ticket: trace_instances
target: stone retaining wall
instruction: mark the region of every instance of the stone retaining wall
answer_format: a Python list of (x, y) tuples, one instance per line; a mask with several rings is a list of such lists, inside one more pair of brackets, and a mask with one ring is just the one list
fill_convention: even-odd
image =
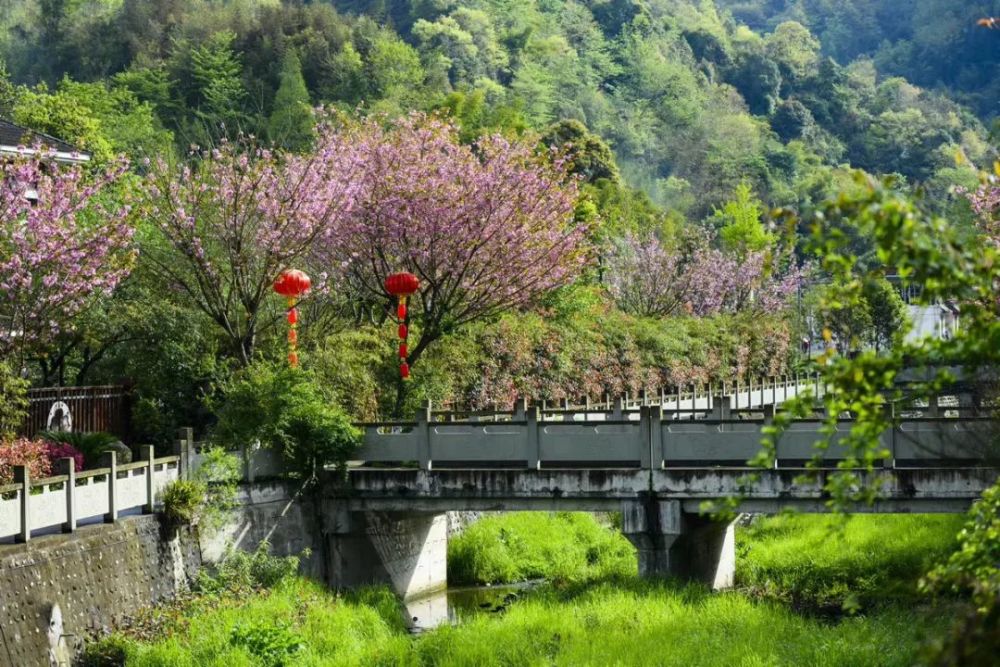
[(117, 523), (82, 527), (74, 535), (56, 535), (37, 538), (26, 544), (0, 546), (0, 667), (27, 667), (69, 664), (69, 658), (84, 636), (101, 632), (138, 611), (185, 589), (200, 564), (200, 553), (192, 533), (184, 528), (172, 535), (164, 533), (155, 516), (136, 516), (123, 519)]
[(321, 519), (312, 495), (295, 482), (272, 481), (241, 485), (237, 501), (237, 507), (222, 527), (214, 534), (201, 534), (201, 552), (205, 561), (211, 563), (218, 562), (229, 548), (252, 552), (265, 540), (271, 545), (270, 553), (280, 556), (294, 555), (300, 557), (300, 573), (320, 581), (326, 578), (322, 556), (322, 548), (319, 524)]

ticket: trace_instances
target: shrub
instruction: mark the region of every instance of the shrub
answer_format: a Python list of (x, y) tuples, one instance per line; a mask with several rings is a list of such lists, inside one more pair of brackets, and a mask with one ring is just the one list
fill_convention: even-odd
[(258, 441), (263, 445), (275, 448), (282, 452), (291, 473), (310, 480), (319, 468), (332, 462), (342, 466), (360, 441), (360, 432), (352, 426), (346, 415), (327, 400), (312, 375), (302, 370), (259, 363), (247, 368), (224, 387), (224, 401), (217, 411), (218, 423), (214, 434), (218, 443), (234, 448)]
[(934, 665), (957, 665), (984, 666), (996, 664), (996, 657), (1000, 652), (1000, 529), (1000, 484), (996, 484), (985, 492), (970, 510), (968, 520), (958, 536), (959, 547), (947, 560), (936, 567), (920, 582), (923, 591), (939, 595), (957, 594), (970, 596), (974, 607), (956, 623), (950, 634), (929, 648), (928, 663)]
[(199, 519), (200, 526), (208, 530), (214, 530), (221, 526), (230, 512), (237, 506), (238, 485), (242, 477), (241, 463), (240, 458), (220, 447), (212, 447), (203, 451), (200, 464), (193, 474), (193, 480), (202, 484), (205, 492)]
[(14, 438), (26, 415), (28, 404), (26, 392), (28, 383), (13, 372), (6, 362), (0, 361), (0, 442)]
[(40, 440), (32, 440), (21, 438), (5, 444), (0, 444), (0, 483), (10, 483), (14, 476), (13, 466), (26, 465), (29, 469), (29, 474), (32, 479), (37, 479), (48, 477), (51, 472), (51, 464), (46, 443)]
[(74, 458), (74, 471), (78, 472), (84, 469), (84, 454), (71, 445), (63, 443), (45, 442), (46, 455), (49, 460), (51, 469), (55, 469), (56, 462), (64, 458)]
[(118, 437), (112, 434), (101, 432), (86, 433), (58, 431), (45, 431), (39, 435), (43, 439), (57, 445), (67, 445), (82, 453), (83, 459), (82, 463), (78, 463), (78, 470), (84, 467), (97, 467), (99, 458), (102, 454), (113, 449), (114, 444), (119, 441)]
[(163, 516), (169, 525), (173, 526), (192, 525), (198, 521), (201, 509), (205, 501), (206, 489), (205, 484), (197, 481), (183, 480), (174, 480), (163, 489), (161, 496), (163, 504)]
[(263, 665), (270, 667), (284, 667), (290, 657), (304, 648), (305, 644), (302, 636), (291, 630), (287, 625), (279, 623), (253, 622), (236, 625), (230, 632), (230, 644), (244, 648), (252, 655), (261, 659)]
[(393, 395), (387, 390), (391, 385), (385, 381), (390, 374), (393, 380), (399, 371), (394, 358), (386, 354), (386, 342), (390, 335), (375, 329), (341, 331), (330, 335), (310, 355), (311, 367), (335, 404), (340, 406), (355, 419), (373, 421), (378, 417), (380, 396)]
[[(295, 576), (298, 571), (300, 556), (275, 556), (270, 554), (271, 544), (264, 539), (253, 552), (230, 549), (216, 568), (214, 573), (210, 574), (203, 570), (199, 572), (196, 584), (198, 589), (207, 592), (240, 591), (275, 587), (280, 583)], [(306, 550), (302, 555), (307, 557), (310, 551)]]
[(78, 663), (80, 667), (125, 667), (127, 660), (129, 641), (123, 637), (116, 635), (112, 635), (96, 642), (88, 643), (79, 658)]
[(980, 611), (985, 612), (1000, 599), (1000, 570), (997, 566), (1000, 561), (1000, 482), (986, 491), (980, 500), (975, 503), (969, 513), (968, 519), (958, 536), (959, 548), (943, 563), (934, 568), (921, 582), (921, 589), (933, 593), (956, 593), (971, 594)]

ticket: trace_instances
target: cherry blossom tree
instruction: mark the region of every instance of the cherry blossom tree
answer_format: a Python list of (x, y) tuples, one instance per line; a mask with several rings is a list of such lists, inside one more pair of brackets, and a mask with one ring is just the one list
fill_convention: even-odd
[(1000, 186), (995, 183), (991, 183), (980, 186), (974, 192), (963, 188), (958, 188), (958, 193), (967, 197), (977, 218), (977, 224), (986, 237), (989, 243), (996, 248), (1000, 248)]
[[(222, 143), (218, 148), (194, 153), (190, 162), (174, 165), (161, 160), (151, 165), (150, 184), (142, 208), (159, 233), (142, 248), (150, 270), (167, 285), (185, 295), (222, 329), (238, 362), (245, 365), (251, 362), (260, 329), (278, 320), (265, 310), (275, 277), (285, 268), (294, 268), (315, 244), (328, 240), (341, 219), (351, 210), (359, 184), (358, 169), (366, 155), (350, 143), (350, 137), (328, 126), (323, 128), (318, 147), (305, 155), (286, 155), (245, 143)], [(326, 276), (313, 276), (320, 285)]]
[(771, 275), (767, 251), (750, 251), (741, 258), (712, 247), (707, 237), (697, 235), (673, 247), (667, 247), (654, 235), (641, 236), (627, 235), (616, 246), (608, 261), (606, 276), (609, 293), (622, 310), (639, 316), (658, 317), (686, 314), (702, 316), (756, 309), (765, 312), (774, 312), (785, 307), (801, 281), (800, 270), (793, 270), (781, 275)]
[(112, 187), (124, 174), (128, 166), (123, 160), (96, 172), (58, 165), (46, 151), (39, 149), (18, 159), (0, 161), (0, 360), (13, 360), (16, 365), (23, 365), (25, 354), (45, 345), (97, 296), (109, 294), (130, 271), (133, 257), (132, 243), (133, 229), (129, 222), (129, 206), (111, 193)]
[(332, 236), (318, 248), (317, 260), (337, 269), (349, 287), (358, 297), (385, 304), (391, 301), (382, 284), (389, 273), (408, 269), (420, 278), (420, 291), (414, 295), (410, 311), (415, 327), (416, 342), (409, 350), (407, 361), (412, 367), (431, 343), (462, 325), (534, 303), (540, 296), (575, 279), (589, 258), (585, 244), (586, 228), (574, 224), (573, 211), (578, 194), (575, 180), (567, 174), (565, 161), (558, 151), (539, 155), (534, 142), (514, 141), (498, 135), (484, 137), (472, 146), (460, 144), (456, 127), (435, 117), (414, 114), (388, 124), (368, 119), (343, 131), (365, 154), (358, 202)]

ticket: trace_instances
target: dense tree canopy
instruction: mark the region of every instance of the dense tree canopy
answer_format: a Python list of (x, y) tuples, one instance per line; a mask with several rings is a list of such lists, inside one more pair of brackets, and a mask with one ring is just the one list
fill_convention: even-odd
[[(91, 151), (98, 165), (126, 152), (137, 176), (157, 184), (143, 199), (150, 216), (139, 221), (137, 270), (111, 300), (99, 300), (34, 363), (35, 382), (138, 380), (147, 423), (210, 419), (200, 399), (229, 367), (280, 353), (277, 303), (267, 295), (271, 273), (299, 261), (316, 277), (337, 276), (337, 291), (318, 290), (303, 305), (304, 362), (351, 368), (373, 386), (363, 410), (386, 410), (376, 391), (393, 376), (380, 279), (391, 266), (426, 271), (428, 292), (415, 310), (414, 335), (447, 339), (460, 350), (511, 349), (510, 364), (451, 359), (455, 372), (444, 370), (443, 353), (411, 347), (423, 360), (411, 395), (484, 401), (511, 395), (515, 387), (560, 394), (580, 390), (564, 357), (579, 353), (588, 391), (788, 368), (795, 317), (784, 307), (804, 259), (808, 225), (782, 229), (775, 208), (792, 209), (804, 220), (833, 193), (858, 193), (851, 169), (890, 174), (900, 194), (924, 189), (926, 205), (971, 234), (978, 204), (954, 195), (953, 186), (976, 190), (979, 171), (998, 155), (981, 118), (943, 93), (970, 87), (924, 75), (941, 61), (916, 72), (902, 42), (928, 42), (930, 33), (888, 26), (888, 2), (648, 0), (644, 2), (349, 0), (323, 3), (189, 0), (72, 3), (14, 0), (0, 18), (0, 114)], [(552, 260), (541, 273), (516, 259), (545, 256), (541, 227), (526, 226), (508, 245), (529, 241), (527, 254), (508, 253), (505, 276), (482, 265), (475, 287), (440, 267), (467, 264), (460, 238), (486, 238), (504, 210), (479, 215), (497, 203), (487, 186), (523, 207), (511, 214), (572, 238), (569, 265)], [(314, 107), (334, 108), (357, 146), (346, 151), (369, 171), (334, 160), (295, 185), (288, 166), (315, 159), (333, 131)], [(297, 208), (353, 182), (358, 208), (333, 217), (352, 221), (333, 243)], [(414, 112), (447, 116), (426, 126), (445, 157), (418, 154), (397, 120)], [(855, 269), (885, 272), (871, 236), (837, 219), (819, 226), (848, 236), (860, 259)], [(525, 187), (523, 197), (488, 169), (493, 152), (507, 155), (513, 184), (544, 175), (558, 195)], [(984, 35), (964, 30), (942, 32), (932, 53), (955, 60)], [(556, 345), (550, 328), (563, 326), (571, 303), (588, 315), (571, 323), (582, 347)], [(542, 318), (538, 329), (502, 326), (499, 340), (484, 333), (512, 310)], [(732, 341), (745, 319), (756, 318), (765, 341), (743, 350)], [(627, 296), (652, 275), (652, 297), (675, 305), (632, 307)], [(700, 328), (719, 350), (741, 349), (717, 361), (693, 343), (688, 328)], [(257, 237), (292, 226), (302, 233), (279, 248)], [(135, 354), (138, 339), (154, 341), (163, 358)], [(860, 345), (884, 347), (889, 339), (868, 327)], [(886, 322), (895, 323), (892, 300), (877, 298)], [(233, 191), (261, 194), (262, 207), (241, 196), (224, 205)], [(991, 56), (985, 54), (964, 73), (985, 71)], [(523, 215), (535, 195), (542, 214)], [(678, 298), (689, 286), (710, 296)], [(576, 264), (585, 240), (591, 264)], [(546, 379), (527, 384), (519, 372)], [(358, 258), (377, 258), (369, 271)]]
[(732, 12), (735, 18), (758, 30), (778, 32), (789, 21), (801, 22), (817, 37), (823, 52), (844, 63), (863, 57), (871, 57), (886, 73), (904, 76), (921, 86), (946, 87), (958, 98), (968, 103), (986, 118), (996, 116), (998, 92), (996, 36), (976, 24), (979, 19), (1000, 14), (1000, 5), (994, 0), (975, 2), (953, 2), (949, 0), (916, 0), (906, 3), (890, 0), (720, 0), (718, 4)]
[[(899, 74), (933, 88), (940, 82), (919, 69), (894, 67), (904, 56), (861, 59), (884, 47), (843, 48), (845, 39), (861, 44), (879, 34), (898, 40), (930, 36), (907, 15), (908, 31), (889, 25), (891, 3), (866, 1), (800, 3), (658, 0), (641, 3), (601, 3), (474, 0), (462, 3), (348, 1), (324, 3), (176, 0), (151, 8), (142, 3), (45, 3), (46, 20), (37, 22), (40, 0), (18, 0), (4, 17), (0, 53), (14, 83), (30, 86), (11, 93), (16, 117), (100, 152), (140, 149), (148, 155), (171, 132), (180, 151), (241, 133), (274, 138), (282, 131), (296, 135), (284, 145), (301, 146), (308, 134), (303, 104), (328, 104), (390, 113), (447, 108), (460, 120), (466, 141), (494, 129), (545, 131), (556, 122), (564, 135), (576, 121), (612, 151), (626, 181), (673, 214), (700, 220), (725, 203), (737, 185), (745, 180), (766, 204), (809, 206), (817, 199), (815, 189), (844, 161), (873, 173), (899, 172), (912, 183), (933, 182), (942, 192), (953, 183), (968, 185), (972, 165), (984, 166), (993, 156), (980, 121), (946, 98), (881, 73)], [(952, 44), (971, 60), (971, 45), (986, 38), (963, 29), (940, 38), (932, 50), (934, 69), (946, 69), (945, 48)], [(947, 81), (974, 70), (979, 81), (989, 59), (981, 56), (966, 68), (949, 68)], [(74, 87), (74, 81), (101, 82), (105, 96)], [(938, 7), (949, 26), (969, 12)], [(761, 33), (735, 23), (715, 6), (726, 7)], [(940, 2), (920, 1), (917, 13), (926, 18)], [(956, 152), (967, 160), (965, 170), (953, 166)]]

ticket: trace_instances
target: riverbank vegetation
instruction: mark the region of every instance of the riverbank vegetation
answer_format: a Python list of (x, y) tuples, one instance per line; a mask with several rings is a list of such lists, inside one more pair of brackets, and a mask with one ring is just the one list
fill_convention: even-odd
[[(242, 600), (227, 598), (210, 604), (193, 604), (180, 612), (184, 618), (153, 642), (116, 641), (129, 667), (222, 667), (272, 665), (422, 665), (487, 666), (544, 664), (563, 665), (824, 665), (840, 667), (847, 665), (910, 665), (922, 639), (948, 625), (941, 619), (901, 609), (846, 620), (834, 625), (797, 615), (778, 605), (754, 602), (736, 594), (711, 594), (699, 587), (632, 581), (607, 582), (581, 589), (542, 592), (514, 605), (501, 617), (479, 616), (458, 627), (445, 627), (412, 638), (405, 630), (391, 596), (384, 604), (385, 613), (363, 601), (386, 594), (377, 592), (345, 597), (336, 595), (311, 582), (293, 578), (265, 594)], [(261, 639), (251, 643), (244, 639), (250, 635)]]
[[(483, 613), (464, 618), (462, 624), (409, 636), (397, 600), (384, 588), (339, 594), (292, 575), (288, 560), (238, 555), (236, 563), (200, 583), (203, 593), (88, 649), (91, 656), (118, 654), (119, 664), (147, 667), (201, 665), (683, 665), (911, 665), (920, 657), (923, 645), (946, 634), (958, 605), (946, 600), (936, 609), (916, 592), (916, 583), (928, 563), (953, 550), (954, 519), (916, 523), (924, 517), (853, 517), (843, 524), (836, 518), (806, 516), (762, 518), (738, 533), (740, 590), (715, 594), (700, 586), (637, 579), (632, 548), (616, 529), (583, 514), (516, 513), (483, 518), (451, 541), (450, 568), (471, 581), (514, 581), (528, 574), (549, 578), (550, 584), (522, 594), (499, 615)], [(799, 612), (782, 602), (799, 590), (822, 592), (824, 601), (854, 590), (869, 595), (872, 604), (831, 617)], [(763, 599), (754, 591), (764, 588), (781, 593)]]
[(788, 515), (756, 519), (748, 526), (737, 530), (737, 586), (752, 595), (783, 601), (808, 612), (841, 614), (859, 610), (905, 604), (919, 599), (918, 580), (957, 548), (957, 534), (964, 522), (964, 517), (951, 515), (854, 515), (847, 517), (820, 515)]

